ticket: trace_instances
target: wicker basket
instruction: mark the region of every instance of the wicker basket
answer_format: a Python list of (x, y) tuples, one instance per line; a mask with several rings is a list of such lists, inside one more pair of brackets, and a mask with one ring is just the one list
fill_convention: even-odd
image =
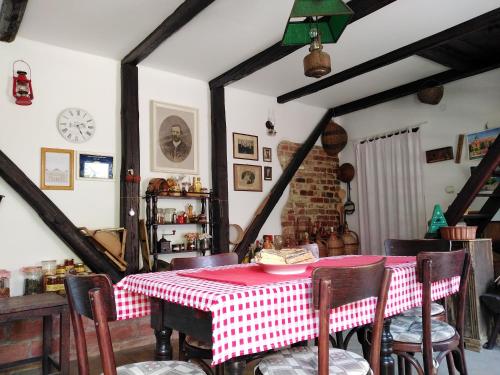
[(447, 226), (440, 228), (441, 238), (448, 240), (472, 240), (476, 238), (476, 234), (477, 226)]

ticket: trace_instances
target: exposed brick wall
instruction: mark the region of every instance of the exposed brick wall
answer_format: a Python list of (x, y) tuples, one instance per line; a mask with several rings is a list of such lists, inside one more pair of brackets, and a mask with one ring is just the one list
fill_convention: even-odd
[[(40, 356), (42, 351), (42, 320), (40, 319), (14, 321), (0, 324), (0, 364), (11, 362), (26, 358)], [(111, 322), (110, 327), (113, 345), (115, 351), (148, 345), (155, 343), (155, 337), (153, 331), (150, 326), (150, 317), (123, 321)], [(96, 356), (99, 352), (94, 324), (91, 320), (84, 318), (84, 321), (89, 357)], [(59, 319), (54, 317), (53, 324), (53, 339), (52, 346), (53, 352), (58, 352), (59, 346)], [(71, 359), (76, 359), (76, 353), (73, 330), (71, 330)]]
[[(289, 198), (281, 213), (282, 234), (285, 240), (296, 239), (298, 232), (304, 228), (304, 223), (308, 222), (313, 225), (317, 225), (321, 227), (337, 227), (339, 223), (339, 214), (338, 210), (342, 205), (338, 193), (340, 185), (337, 175), (339, 161), (337, 156), (333, 157), (326, 154), (322, 147), (314, 146), (291, 181), (290, 186)], [(282, 167), (285, 168), (301, 144), (283, 141), (278, 146), (278, 158)]]

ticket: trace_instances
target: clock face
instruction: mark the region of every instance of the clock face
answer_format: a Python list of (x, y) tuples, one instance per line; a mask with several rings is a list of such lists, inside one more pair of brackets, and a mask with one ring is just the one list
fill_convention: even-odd
[(91, 115), (85, 110), (77, 108), (67, 108), (58, 116), (57, 125), (58, 130), (62, 137), (68, 141), (75, 143), (81, 143), (90, 139), (95, 134), (95, 123)]

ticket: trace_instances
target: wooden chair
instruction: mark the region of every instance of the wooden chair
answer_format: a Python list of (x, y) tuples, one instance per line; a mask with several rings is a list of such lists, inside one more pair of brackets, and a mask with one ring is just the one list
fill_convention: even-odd
[[(320, 267), (314, 270), (312, 278), (313, 286), (313, 303), (314, 309), (319, 310), (319, 339), (317, 347), (300, 347), (285, 349), (264, 358), (257, 367), (256, 374), (271, 375), (285, 374), (294, 375), (300, 375), (355, 374), (371, 374), (370, 366), (374, 375), (380, 375), (380, 352), (386, 302), (392, 274), (392, 270), (384, 267), (385, 259), (376, 263), (364, 266), (354, 267)], [(329, 348), (329, 318), (331, 309), (357, 301), (365, 299), (370, 297), (378, 297), (372, 335), (372, 343), (368, 361), (359, 355), (348, 351), (336, 348)]]
[[(385, 251), (387, 256), (417, 256), (421, 251), (430, 252), (447, 252), (451, 251), (451, 241), (442, 239), (405, 240), (397, 239), (387, 239), (384, 243)], [(435, 302), (431, 302), (431, 314), (434, 318), (446, 321), (446, 310), (444, 304)], [(402, 315), (407, 316), (422, 316), (422, 308), (418, 306), (403, 312)]]
[[(450, 375), (454, 373), (454, 363), (461, 375), (467, 374), (465, 361), (463, 336), (464, 326), (465, 303), (467, 288), (468, 277), (470, 269), (470, 255), (463, 250), (447, 252), (422, 252), (417, 255), (417, 282), (422, 283), (423, 309), (422, 317), (415, 316), (411, 317), (400, 316), (393, 319), (391, 326), (391, 333), (393, 337), (393, 350), (396, 355), (403, 358), (416, 369), (419, 375), (435, 375), (441, 361), (446, 357)], [(435, 319), (431, 316), (431, 283), (456, 276), (461, 277), (458, 295), (457, 317), (455, 328), (446, 322)], [(420, 351), (423, 356), (423, 368), (415, 359), (413, 354)], [(399, 373), (402, 374), (402, 364), (398, 360)], [(406, 374), (411, 373), (411, 367), (406, 369)], [(439, 352), (438, 356), (434, 356), (435, 352)]]
[[(194, 360), (208, 373), (213, 373), (211, 368), (202, 359), (212, 359), (212, 343), (205, 343), (179, 332), (179, 360), (189, 359)], [(170, 267), (171, 270), (180, 270), (213, 267), (238, 264), (238, 257), (236, 253), (224, 253), (210, 256), (196, 257), (176, 258), (172, 259)], [(218, 374), (221, 370), (221, 366), (217, 366), (216, 371)]]
[(65, 280), (65, 286), (67, 294), (69, 308), (75, 336), (75, 343), (77, 351), (79, 375), (89, 375), (89, 366), (84, 326), (82, 320), (82, 315), (94, 321), (96, 330), (102, 366), (104, 375), (137, 375), (142, 374), (175, 375), (185, 374), (192, 375), (206, 375), (201, 368), (192, 363), (177, 361), (152, 361), (129, 364), (116, 368), (115, 360), (108, 323), (116, 320), (116, 308), (112, 283), (107, 275), (98, 275), (78, 276), (68, 275)]

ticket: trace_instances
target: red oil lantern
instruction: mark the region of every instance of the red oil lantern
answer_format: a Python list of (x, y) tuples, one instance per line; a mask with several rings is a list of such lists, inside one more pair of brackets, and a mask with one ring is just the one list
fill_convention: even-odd
[[(24, 106), (31, 105), (34, 97), (33, 94), (31, 80), (31, 69), (29, 65), (25, 61), (21, 60), (16, 60), (13, 64), (13, 95), (16, 99), (15, 103)], [(26, 71), (27, 70), (16, 70), (16, 62), (18, 65), (23, 62), (29, 71), (29, 78)]]

